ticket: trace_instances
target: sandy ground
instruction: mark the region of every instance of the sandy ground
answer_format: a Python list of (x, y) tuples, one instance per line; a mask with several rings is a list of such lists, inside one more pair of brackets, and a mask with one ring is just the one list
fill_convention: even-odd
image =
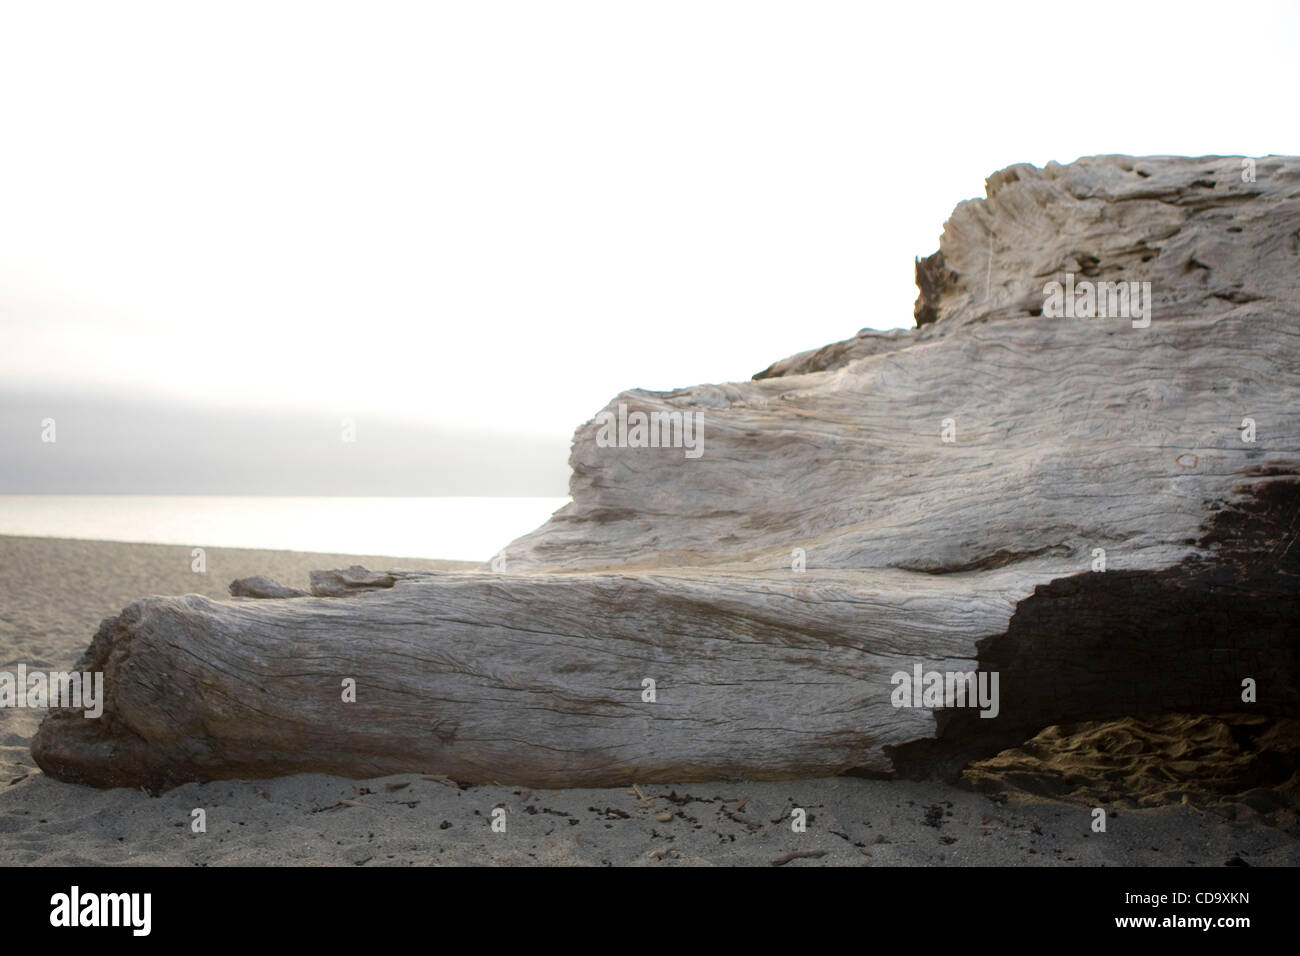
[[(0, 864), (279, 864), (378, 865), (446, 864), (729, 865), (1148, 865), (1300, 865), (1300, 836), (1289, 801), (1267, 797), (1195, 799), (1179, 791), (1178, 802), (1149, 806), (1086, 785), (1059, 786), (1075, 765), (1063, 765), (1060, 750), (1078, 751), (1082, 740), (1110, 736), (1094, 728), (1013, 752), (982, 768), (977, 785), (996, 792), (999, 773), (1015, 779), (1001, 792), (986, 793), (943, 783), (842, 778), (771, 783), (724, 782), (595, 790), (540, 791), (495, 787), (464, 788), (414, 774), (363, 781), (316, 775), (185, 785), (156, 797), (127, 788), (103, 791), (48, 779), (34, 765), (28, 748), (42, 711), (0, 709)], [(233, 578), (259, 574), (306, 588), (308, 570), (362, 564), (375, 569), (465, 567), (464, 563), (208, 548), (206, 575), (192, 572), (189, 547), (0, 537), (0, 668), (71, 669), (101, 620), (142, 595), (194, 592), (221, 599)], [(1099, 796), (1108, 799), (1106, 832), (1093, 832), (1091, 805)], [(793, 832), (791, 810), (806, 810), (807, 831)], [(504, 807), (505, 832), (494, 832), (490, 824), (495, 807)], [(194, 810), (204, 810), (207, 832), (193, 833)], [(1222, 731), (1208, 726), (1200, 736), (1209, 739)]]

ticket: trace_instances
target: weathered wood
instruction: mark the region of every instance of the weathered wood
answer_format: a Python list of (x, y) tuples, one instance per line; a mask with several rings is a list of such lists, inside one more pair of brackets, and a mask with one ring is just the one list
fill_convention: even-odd
[(253, 576), (232, 581), (227, 587), (232, 597), (239, 597), (269, 599), (276, 599), (308, 596), (309, 592), (286, 586), (263, 576)]
[[(140, 600), (102, 626), (80, 668), (105, 671), (105, 717), (56, 710), (44, 723), (32, 749), (45, 772), (94, 784), (166, 786), (189, 779), (326, 771), (356, 776), (418, 770), (470, 781), (553, 786), (928, 769), (1023, 738), (1048, 723), (1141, 713), (1241, 708), (1241, 679), (1260, 681), (1259, 709), (1292, 714), (1300, 707), (1296, 643), (1300, 458), (1300, 159), (1259, 159), (1254, 183), (1241, 180), (1242, 160), (1102, 157), (1065, 167), (1013, 167), (990, 178), (988, 199), (959, 205), (926, 272), (916, 331), (867, 334), (777, 363), (751, 382), (619, 395), (605, 411), (698, 413), (704, 453), (693, 458), (680, 447), (606, 447), (599, 416), (576, 431), (570, 506), (504, 551), (505, 571), (367, 574), (361, 569), (313, 576), (313, 591), (348, 597), (216, 602), (194, 596)], [(1074, 277), (1152, 282), (1151, 322), (1043, 317), (1044, 284)], [(1002, 701), (996, 719), (971, 710), (894, 707), (892, 675), (923, 670), (1000, 672)], [(342, 681), (356, 680), (356, 703), (342, 701)], [(642, 700), (644, 678), (656, 681), (656, 701)]]
[[(938, 578), (910, 584), (903, 599), (901, 571), (807, 575), (664, 574), (495, 575), (489, 572), (412, 574), (392, 589), (354, 598), (219, 603), (195, 596), (141, 600), (100, 628), (84, 669), (103, 670), (110, 693), (103, 719), (87, 720), (74, 711), (49, 717), (35, 749), (46, 772), (95, 783), (165, 785), (196, 777), (273, 775), (311, 770), (366, 775), (404, 771), (438, 772), (458, 780), (554, 786), (611, 784), (626, 780), (683, 780), (732, 775), (786, 776), (867, 766), (888, 770), (877, 747), (925, 734), (931, 720), (920, 710), (898, 720), (881, 688), (896, 668), (911, 665), (893, 644), (924, 643), (932, 654), (965, 649), (1005, 612), (1006, 601), (972, 592), (960, 603)], [(341, 700), (345, 678), (356, 679), (356, 703)], [(656, 681), (655, 703), (643, 701), (645, 678)]]

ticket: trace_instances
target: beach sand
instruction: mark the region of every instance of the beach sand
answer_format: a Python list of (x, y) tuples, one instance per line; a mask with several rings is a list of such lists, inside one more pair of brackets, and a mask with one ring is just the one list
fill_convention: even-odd
[[(130, 789), (98, 790), (46, 778), (34, 764), (28, 748), (43, 711), (4, 708), (0, 720), (0, 864), (277, 864), (380, 865), (462, 864), (717, 865), (1147, 865), (1300, 865), (1300, 833), (1288, 788), (1237, 796), (1168, 785), (1163, 759), (1228, 766), (1243, 736), (1195, 717), (1194, 754), (1181, 745), (1180, 723), (1072, 728), (985, 762), (967, 774), (971, 788), (938, 782), (831, 779), (757, 783), (741, 781), (558, 791), (459, 786), (413, 774), (362, 781), (319, 775), (185, 785), (157, 796)], [(72, 669), (101, 620), (143, 595), (195, 593), (225, 599), (229, 581), (259, 574), (303, 588), (310, 570), (362, 564), (373, 569), (450, 569), (474, 566), (458, 562), (207, 548), (207, 573), (193, 573), (189, 547), (0, 536), (0, 669)], [(1097, 747), (1112, 746), (1116, 732), (1141, 766), (1120, 771), (1097, 756)], [(1116, 780), (1162, 780), (1161, 786), (1126, 799)], [(1106, 832), (1092, 832), (1093, 804), (1107, 809)], [(806, 810), (807, 832), (792, 832), (791, 809)], [(491, 831), (492, 809), (505, 807), (506, 832)], [(206, 833), (192, 832), (193, 810), (206, 815)], [(1228, 763), (1216, 761), (1216, 741), (1222, 742)], [(1222, 772), (1211, 781), (1222, 790)]]

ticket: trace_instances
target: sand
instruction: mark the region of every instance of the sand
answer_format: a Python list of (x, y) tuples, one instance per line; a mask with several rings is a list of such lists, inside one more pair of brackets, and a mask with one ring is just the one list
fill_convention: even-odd
[[(1119, 771), (1096, 754), (1114, 742), (1115, 727), (1060, 728), (973, 769), (970, 787), (937, 782), (830, 779), (759, 783), (739, 781), (560, 791), (458, 786), (412, 774), (363, 781), (316, 775), (189, 784), (156, 796), (129, 789), (99, 790), (49, 779), (35, 767), (28, 748), (42, 711), (4, 708), (0, 720), (0, 865), (137, 864), (192, 865), (249, 864), (401, 865), (450, 864), (563, 865), (1223, 865), (1230, 861), (1261, 865), (1300, 865), (1300, 836), (1284, 782), (1262, 797), (1258, 785), (1242, 796), (1209, 791), (1226, 786), (1224, 772), (1209, 773), (1199, 790), (1188, 764), (1240, 768), (1242, 734), (1226, 731), (1209, 717), (1196, 724), (1189, 751), (1173, 724), (1121, 727), (1130, 759)], [(223, 599), (230, 579), (258, 574), (304, 588), (309, 570), (362, 564), (375, 569), (468, 567), (463, 562), (208, 548), (206, 574), (193, 573), (189, 547), (0, 536), (0, 668), (72, 669), (100, 621), (140, 596), (192, 592)], [(1171, 772), (1162, 761), (1180, 761), (1185, 773), (1170, 785), (1126, 793), (1124, 778), (1167, 781)], [(1093, 832), (1093, 804), (1107, 809), (1106, 832)], [(793, 832), (791, 810), (805, 810), (807, 831)], [(494, 832), (490, 824), (494, 808), (504, 808), (505, 832)], [(194, 810), (204, 810), (207, 832), (193, 832)]]

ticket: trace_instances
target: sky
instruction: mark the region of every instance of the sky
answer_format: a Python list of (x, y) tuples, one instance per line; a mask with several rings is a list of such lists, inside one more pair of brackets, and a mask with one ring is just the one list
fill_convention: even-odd
[[(983, 194), (985, 177), (1003, 166), (1109, 153), (1210, 155), (1300, 153), (1296, 57), (1300, 4), (917, 4), (786, 2), (175, 3), (0, 3), (0, 444), (8, 447), (0, 491), (225, 490), (226, 484), (186, 476), (199, 449), (225, 449), (247, 464), (238, 494), (316, 488), (281, 447), (277, 482), (250, 481), (270, 460), (240, 446), (239, 431), (274, 421), (292, 441), (351, 416), (361, 436), (402, 433), (446, 451), (447, 475), (396, 482), (433, 493), (500, 482), (501, 493), (562, 494), (571, 433), (621, 391), (746, 379), (777, 359), (872, 329), (912, 326), (913, 257), (931, 254), (954, 204)], [(82, 465), (54, 476), (32, 466), (39, 409), (76, 418), (95, 408), (98, 422)], [(176, 442), (125, 462), (122, 442), (155, 416)], [(386, 494), (363, 474), (328, 493)], [(168, 456), (175, 481), (148, 466), (149, 454)]]

